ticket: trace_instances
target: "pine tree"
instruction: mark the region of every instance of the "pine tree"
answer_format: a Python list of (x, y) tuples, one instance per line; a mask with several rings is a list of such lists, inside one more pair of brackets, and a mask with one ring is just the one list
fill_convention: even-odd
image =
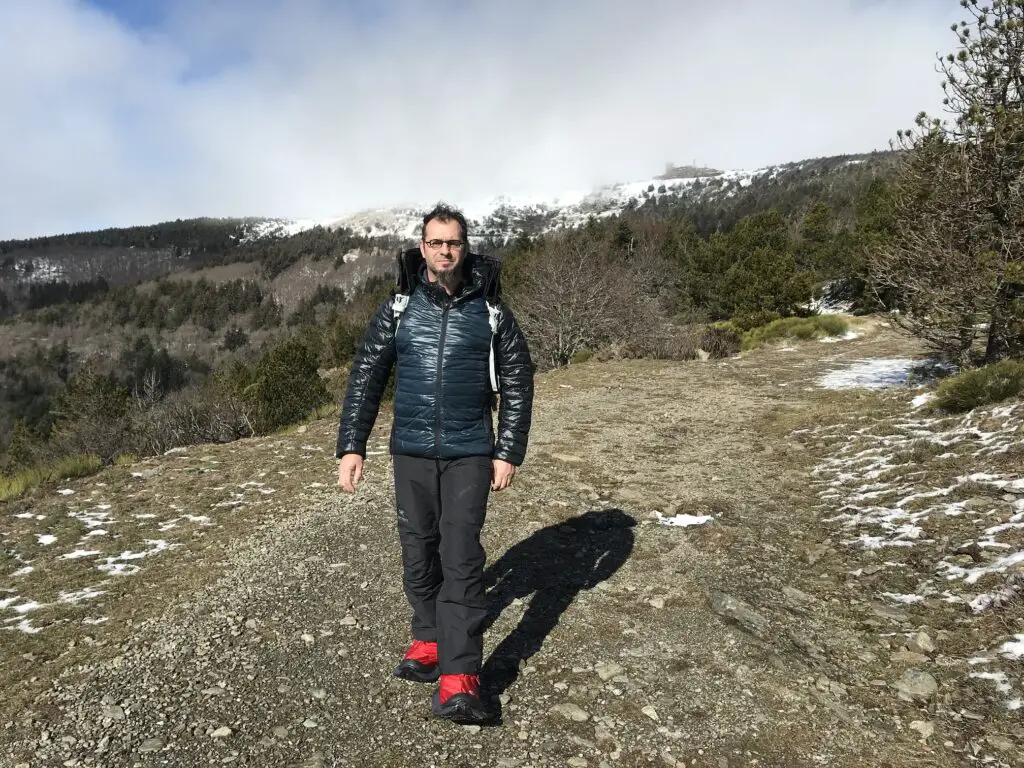
[(952, 27), (959, 44), (958, 50), (939, 60), (948, 121), (919, 114), (915, 128), (897, 133), (898, 144), (908, 152), (894, 191), (894, 224), (892, 236), (871, 255), (871, 273), (878, 291), (898, 294), (905, 310), (893, 319), (959, 364), (973, 363), (980, 355), (985, 363), (1024, 353), (1024, 104), (1024, 0), (995, 0), (980, 8), (976, 0), (961, 0), (970, 19)]

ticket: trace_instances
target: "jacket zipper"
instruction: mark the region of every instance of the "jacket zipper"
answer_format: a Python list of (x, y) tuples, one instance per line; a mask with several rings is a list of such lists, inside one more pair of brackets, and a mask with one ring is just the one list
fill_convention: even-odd
[(437, 356), (436, 373), (435, 412), (435, 457), (440, 459), (441, 447), (441, 419), (442, 381), (443, 371), (442, 364), (448, 314), (451, 303), (450, 298), (446, 297), (443, 301), (442, 308), (442, 319)]

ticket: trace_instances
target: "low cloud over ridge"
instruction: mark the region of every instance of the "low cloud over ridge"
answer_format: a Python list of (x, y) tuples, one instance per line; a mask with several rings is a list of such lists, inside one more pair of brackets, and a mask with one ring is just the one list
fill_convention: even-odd
[(655, 174), (670, 160), (741, 169), (815, 156), (880, 149), (922, 109), (936, 110), (940, 94), (934, 56), (956, 44), (948, 25), (957, 19), (958, 4), (923, 0), (789, 0), (785, 2), (656, 0), (493, 3), (473, 0), (374, 3), (319, 0), (242, 0), (169, 2), (150, 20), (119, 17), (116, 0), (8, 0), (0, 5), (0, 43), (10, 64), (1, 70), (0, 239), (154, 222), (180, 217), (250, 215), (328, 217), (378, 205), (446, 199), (464, 205), (498, 194), (542, 194)]

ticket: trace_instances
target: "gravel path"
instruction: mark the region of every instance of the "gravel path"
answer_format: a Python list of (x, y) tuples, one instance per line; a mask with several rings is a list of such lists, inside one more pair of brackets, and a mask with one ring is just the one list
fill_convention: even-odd
[[(41, 665), (28, 677), (17, 709), (6, 708), (0, 744), (14, 766), (564, 766), (855, 766), (958, 765), (963, 757), (907, 726), (918, 706), (899, 699), (892, 684), (902, 670), (890, 667), (873, 628), (863, 626), (831, 588), (841, 561), (830, 562), (827, 532), (813, 511), (807, 477), (816, 456), (785, 436), (784, 423), (822, 397), (808, 385), (810, 375), (883, 344), (868, 339), (832, 346), (809, 344), (794, 354), (768, 350), (729, 361), (590, 363), (540, 377), (531, 453), (512, 489), (493, 497), (485, 533), (492, 606), (485, 647), (487, 692), (502, 715), (495, 727), (461, 727), (429, 718), (431, 687), (394, 680), (388, 674), (406, 646), (409, 611), (402, 594), (384, 416), (374, 435), (366, 480), (354, 497), (342, 496), (333, 485), (333, 421), (315, 422), (300, 434), (203, 448), (225, 466), (219, 474), (187, 476), (196, 497), (231, 468), (237, 478), (273, 470), (282, 444), (323, 447), (313, 459), (287, 466), (288, 483), (275, 488), (274, 503), (245, 510), (246, 527), (226, 528), (231, 538), (190, 558), (192, 543), (161, 554), (163, 570), (131, 576), (120, 599), (134, 610), (105, 625), (79, 627), (63, 664)], [(711, 517), (691, 528), (660, 525), (659, 516)], [(186, 483), (166, 469), (151, 482)], [(160, 588), (177, 571), (175, 591)], [(145, 464), (165, 468), (173, 456)]]

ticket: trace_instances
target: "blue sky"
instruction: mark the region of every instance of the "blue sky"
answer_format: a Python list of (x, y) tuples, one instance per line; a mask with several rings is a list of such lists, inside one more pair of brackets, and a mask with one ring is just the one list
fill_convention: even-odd
[(722, 168), (755, 168), (772, 163), (881, 148), (922, 109), (936, 111), (941, 95), (933, 57), (956, 44), (948, 25), (960, 17), (957, 0), (716, 0), (581, 0), (497, 2), (481, 0), (1, 0), (0, 47), (13, 65), (0, 68), (0, 147), (0, 239), (154, 222), (180, 217), (261, 215), (323, 219), (384, 205), (448, 200), (468, 206), (498, 195), (548, 195), (614, 181), (648, 178), (669, 163), (693, 161)]
[(146, 1), (132, 0), (89, 0), (88, 4), (113, 15), (125, 23), (136, 28), (147, 28), (158, 26), (164, 17), (167, 3), (162, 0), (150, 0)]

